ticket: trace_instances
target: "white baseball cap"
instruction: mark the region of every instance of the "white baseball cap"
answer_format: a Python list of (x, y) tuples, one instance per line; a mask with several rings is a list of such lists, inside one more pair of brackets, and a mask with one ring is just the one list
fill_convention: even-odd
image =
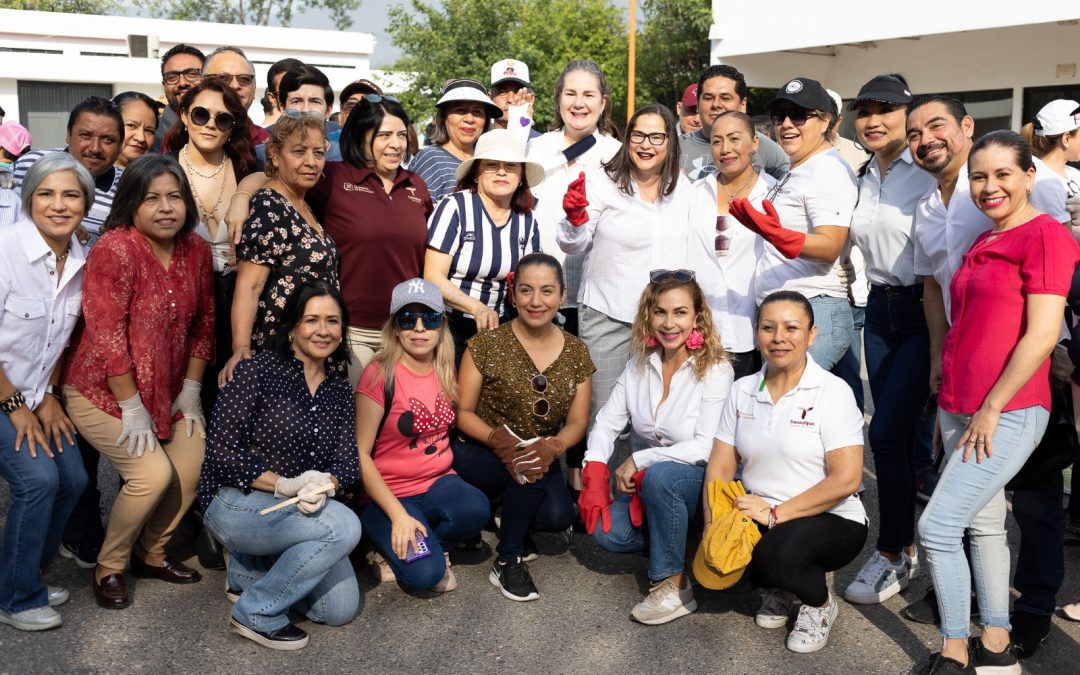
[(513, 81), (525, 86), (531, 86), (529, 71), (528, 66), (523, 62), (513, 59), (505, 59), (499, 61), (492, 65), (491, 70), (491, 88), (505, 81)]
[(1034, 120), (1035, 134), (1039, 136), (1056, 136), (1070, 132), (1080, 127), (1080, 103), (1074, 100), (1058, 99), (1047, 104), (1039, 111)]

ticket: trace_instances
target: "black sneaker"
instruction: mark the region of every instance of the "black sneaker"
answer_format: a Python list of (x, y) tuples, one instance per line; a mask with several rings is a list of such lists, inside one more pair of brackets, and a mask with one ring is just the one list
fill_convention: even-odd
[(539, 595), (526, 564), (519, 557), (509, 561), (496, 560), (489, 575), (489, 580), (491, 584), (499, 588), (504, 596), (509, 599), (520, 602), (530, 601), (538, 599)]
[(523, 551), (522, 562), (531, 562), (537, 560), (539, 556), (538, 548), (531, 535), (527, 534), (526, 535), (523, 542)]
[[(913, 622), (931, 625), (940, 625), (940, 616), (934, 588), (930, 586), (923, 598), (912, 603), (902, 609), (900, 613), (905, 618)], [(972, 621), (977, 621), (979, 617), (979, 611), (976, 599), (973, 594), (970, 605), (970, 616)]]
[(918, 664), (910, 671), (911, 675), (972, 675), (976, 672), (970, 660), (967, 665), (962, 665), (953, 659), (945, 657), (939, 652), (931, 655), (928, 660), (922, 664)]
[(309, 641), (309, 637), (305, 631), (290, 623), (279, 629), (267, 632), (257, 631), (242, 624), (231, 616), (229, 620), (230, 629), (237, 634), (270, 649), (285, 651), (297, 650), (306, 647)]
[(1021, 659), (1027, 658), (1035, 654), (1039, 647), (1047, 638), (1050, 632), (1051, 616), (1038, 615), (1018, 610), (1013, 612), (1010, 622), (1012, 626), (1011, 637), (1017, 657)]
[(91, 551), (81, 548), (77, 545), (62, 543), (59, 552), (60, 556), (74, 561), (77, 566), (82, 569), (91, 569), (96, 568), (98, 551)]
[(970, 663), (978, 675), (1020, 675), (1022, 670), (1012, 644), (1000, 652), (993, 652), (986, 648), (978, 637), (970, 637), (969, 646)]

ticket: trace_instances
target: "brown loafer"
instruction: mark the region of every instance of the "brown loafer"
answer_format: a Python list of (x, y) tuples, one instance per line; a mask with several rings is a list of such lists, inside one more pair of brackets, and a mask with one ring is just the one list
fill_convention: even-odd
[(128, 607), (130, 603), (127, 584), (122, 573), (113, 573), (102, 578), (100, 582), (94, 581), (92, 585), (96, 601), (99, 606), (110, 609), (122, 609)]
[(140, 559), (137, 555), (133, 555), (131, 561), (131, 571), (136, 577), (157, 579), (176, 584), (186, 584), (195, 583), (201, 580), (199, 572), (180, 563), (166, 558), (160, 566), (153, 566)]

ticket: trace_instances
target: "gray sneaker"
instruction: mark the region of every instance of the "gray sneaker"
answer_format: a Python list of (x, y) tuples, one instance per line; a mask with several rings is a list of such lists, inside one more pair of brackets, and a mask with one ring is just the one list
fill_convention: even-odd
[(58, 606), (67, 602), (70, 597), (69, 591), (62, 587), (52, 586), (48, 586), (48, 602), (49, 606)]
[(839, 610), (838, 603), (830, 596), (827, 605), (823, 607), (813, 607), (805, 604), (801, 605), (795, 626), (787, 638), (786, 645), (789, 650), (798, 653), (810, 653), (818, 651), (826, 645), (830, 631), (836, 620)]
[(685, 577), (683, 581), (684, 588), (678, 588), (670, 579), (666, 579), (651, 587), (649, 595), (631, 610), (631, 616), (634, 620), (647, 625), (657, 625), (666, 623), (696, 611), (697, 603), (693, 596), (692, 589)]
[(890, 562), (879, 552), (874, 552), (861, 569), (856, 578), (845, 590), (844, 597), (847, 601), (857, 604), (876, 604), (888, 599), (907, 587), (909, 580), (909, 568), (903, 557), (895, 563)]
[(793, 597), (791, 593), (778, 589), (765, 589), (762, 594), (762, 604), (755, 616), (755, 621), (758, 626), (764, 628), (780, 628), (786, 626), (789, 617)]
[(46, 606), (14, 613), (8, 613), (0, 610), (0, 623), (4, 623), (23, 631), (40, 631), (55, 628), (62, 625), (61, 615), (49, 606)]

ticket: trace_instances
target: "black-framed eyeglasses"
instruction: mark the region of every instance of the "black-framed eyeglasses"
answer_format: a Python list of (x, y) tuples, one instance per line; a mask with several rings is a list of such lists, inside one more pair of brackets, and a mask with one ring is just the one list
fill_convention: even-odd
[(789, 119), (794, 126), (801, 127), (811, 118), (819, 117), (818, 113), (801, 108), (795, 108), (788, 110), (781, 110), (770, 113), (770, 119), (775, 126), (781, 126), (786, 119)]
[(202, 72), (200, 68), (190, 68), (179, 71), (167, 71), (162, 74), (163, 83), (170, 85), (176, 84), (182, 76), (188, 82), (196, 82), (201, 78)]
[(254, 74), (243, 74), (215, 73), (213, 74), (204, 74), (202, 79), (208, 79), (213, 78), (221, 80), (226, 84), (230, 84), (234, 79), (240, 86), (245, 87), (253, 86), (255, 79)]
[(651, 270), (649, 274), (651, 283), (659, 283), (671, 279), (684, 283), (696, 280), (696, 276), (694, 270), (682, 269), (671, 270), (663, 269)]
[(779, 195), (782, 189), (790, 177), (790, 173), (787, 173), (769, 189), (764, 199), (771, 202)]
[[(227, 111), (213, 115), (215, 128), (223, 133), (229, 133), (234, 127), (236, 123), (236, 117)], [(190, 121), (199, 126), (206, 126), (211, 118), (211, 113), (205, 108), (200, 106), (192, 108), (189, 112)]]
[(300, 119), (305, 116), (310, 117), (314, 117), (324, 119), (325, 115), (321, 112), (317, 110), (313, 110), (301, 111), (295, 108), (288, 108), (282, 114), (293, 119)]
[(641, 144), (647, 139), (652, 146), (658, 147), (664, 145), (668, 139), (668, 134), (660, 132), (647, 133), (635, 130), (630, 132), (628, 136), (630, 142), (637, 144)]
[(731, 226), (727, 215), (718, 215), (716, 219), (714, 251), (718, 257), (726, 255), (730, 247), (731, 239), (730, 234), (725, 234), (730, 230)]
[(433, 311), (425, 311), (403, 310), (396, 314), (395, 319), (395, 323), (400, 330), (415, 330), (418, 320), (422, 321), (424, 329), (431, 330), (436, 330), (442, 325), (443, 315), (441, 312)]
[(532, 405), (532, 414), (538, 417), (546, 418), (550, 411), (550, 403), (545, 397), (546, 391), (548, 387), (548, 379), (542, 374), (538, 373), (530, 379), (531, 389), (540, 396)]

